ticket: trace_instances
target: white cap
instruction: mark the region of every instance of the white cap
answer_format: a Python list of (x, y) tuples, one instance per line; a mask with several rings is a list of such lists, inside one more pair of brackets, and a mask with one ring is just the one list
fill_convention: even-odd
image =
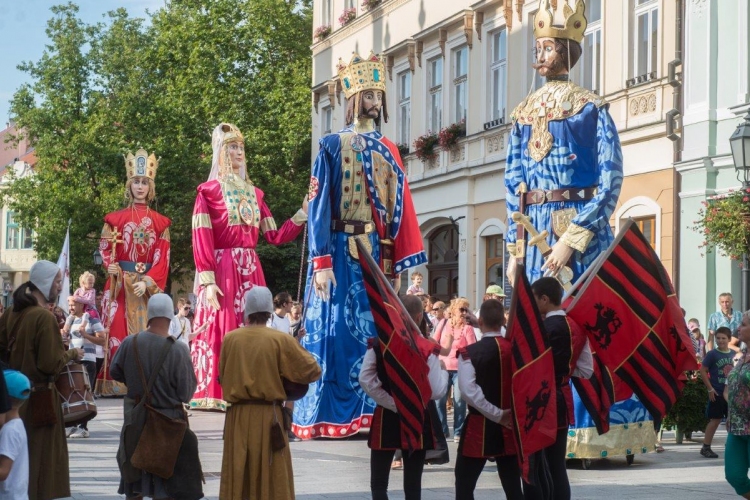
[(274, 312), (272, 292), (267, 287), (255, 285), (245, 295), (245, 316), (259, 312), (273, 313)]
[(159, 293), (150, 297), (148, 301), (148, 308), (147, 317), (148, 321), (154, 318), (166, 318), (171, 320), (174, 316), (174, 307), (173, 302), (170, 296), (163, 293)]
[(61, 271), (57, 264), (46, 260), (39, 260), (30, 267), (29, 281), (44, 295), (45, 299), (49, 300), (52, 287), (57, 274)]

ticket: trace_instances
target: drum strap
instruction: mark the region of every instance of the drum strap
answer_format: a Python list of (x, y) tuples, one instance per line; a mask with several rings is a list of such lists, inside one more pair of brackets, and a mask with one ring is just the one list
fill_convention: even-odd
[(136, 334), (133, 340), (135, 355), (138, 368), (142, 381), (144, 393), (144, 400), (146, 405), (151, 405), (151, 390), (161, 369), (169, 351), (174, 344), (174, 338), (171, 336), (167, 337), (167, 342), (160, 354), (160, 356), (147, 383), (141, 362), (138, 349), (137, 340), (138, 334)]

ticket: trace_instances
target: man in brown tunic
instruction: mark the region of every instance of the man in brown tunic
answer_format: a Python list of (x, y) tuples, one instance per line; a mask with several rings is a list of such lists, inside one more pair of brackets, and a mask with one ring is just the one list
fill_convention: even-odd
[(294, 487), (291, 457), (286, 431), (279, 434), (286, 446), (274, 453), (271, 446), (271, 429), (277, 422), (283, 425), (283, 402), (286, 397), (282, 378), (304, 385), (320, 379), (321, 369), (313, 357), (291, 336), (265, 326), (274, 310), (271, 293), (266, 287), (255, 286), (245, 295), (245, 322), (248, 326), (229, 332), (223, 340), (220, 358), (220, 380), (225, 400), (231, 404), (226, 415), (220, 494), (220, 498), (259, 500), (294, 500)]
[[(48, 261), (38, 261), (31, 268), (29, 281), (21, 285), (13, 294), (13, 309), (6, 312), (0, 319), (0, 352), (11, 368), (20, 371), (29, 378), (32, 384), (32, 391), (54, 381), (64, 366), (70, 361), (83, 359), (83, 350), (74, 349), (64, 350), (59, 327), (54, 315), (46, 308), (47, 304), (56, 302), (61, 289), (62, 273), (57, 265)], [(29, 499), (45, 500), (70, 496), (69, 464), (62, 412), (60, 403), (54, 406), (57, 418), (54, 424), (36, 427), (29, 424), (33, 409), (29, 403), (20, 408), (20, 415), (25, 424), (29, 447)], [(56, 388), (52, 382), (52, 390), (59, 400)]]

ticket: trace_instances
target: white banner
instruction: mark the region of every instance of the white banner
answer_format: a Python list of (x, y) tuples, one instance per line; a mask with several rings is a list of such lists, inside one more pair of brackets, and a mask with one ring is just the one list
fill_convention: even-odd
[(58, 306), (61, 308), (67, 313), (68, 309), (68, 298), (70, 295), (70, 257), (69, 227), (70, 223), (69, 223), (65, 239), (62, 250), (57, 262), (58, 267), (62, 270), (63, 277), (62, 290), (58, 298)]

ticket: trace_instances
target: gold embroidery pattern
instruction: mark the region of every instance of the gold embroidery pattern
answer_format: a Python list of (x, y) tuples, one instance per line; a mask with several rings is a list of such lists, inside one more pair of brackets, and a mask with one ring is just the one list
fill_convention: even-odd
[(256, 197), (256, 192), (253, 184), (248, 180), (244, 180), (238, 176), (233, 174), (223, 177), (220, 181), (223, 196), (228, 213), (228, 220), (229, 226), (234, 226), (243, 224), (253, 227), (259, 227), (260, 219), (260, 212)]
[(199, 273), (198, 278), (199, 276), (199, 283), (202, 285), (214, 284), (215, 282), (215, 273), (212, 271), (204, 271)]
[(307, 222), (308, 218), (308, 215), (301, 209), (299, 209), (293, 216), (291, 220), (294, 224), (298, 226), (303, 224)]
[(341, 219), (348, 220), (368, 221), (372, 220), (372, 211), (370, 207), (362, 159), (362, 153), (356, 151), (351, 147), (352, 140), (357, 134), (353, 132), (346, 132), (341, 134), (341, 167), (342, 171), (341, 202), (340, 209)]
[(277, 226), (274, 218), (270, 217), (267, 217), (260, 221), (260, 228), (263, 233), (265, 233), (270, 230), (277, 230)]
[(573, 223), (570, 223), (567, 229), (560, 239), (562, 242), (571, 248), (580, 252), (584, 252), (593, 238), (594, 237), (594, 233)]
[(202, 214), (197, 214), (193, 215), (192, 220), (192, 229), (207, 228), (212, 228), (212, 224), (209, 215), (205, 213), (200, 213)]
[(551, 150), (553, 143), (553, 138), (548, 129), (548, 121), (561, 120), (573, 116), (582, 110), (586, 104), (593, 103), (598, 107), (603, 107), (607, 101), (594, 93), (570, 82), (551, 81), (530, 95), (516, 107), (511, 116), (511, 121), (531, 126), (532, 132), (528, 147), (529, 154), (535, 161), (540, 162)]

